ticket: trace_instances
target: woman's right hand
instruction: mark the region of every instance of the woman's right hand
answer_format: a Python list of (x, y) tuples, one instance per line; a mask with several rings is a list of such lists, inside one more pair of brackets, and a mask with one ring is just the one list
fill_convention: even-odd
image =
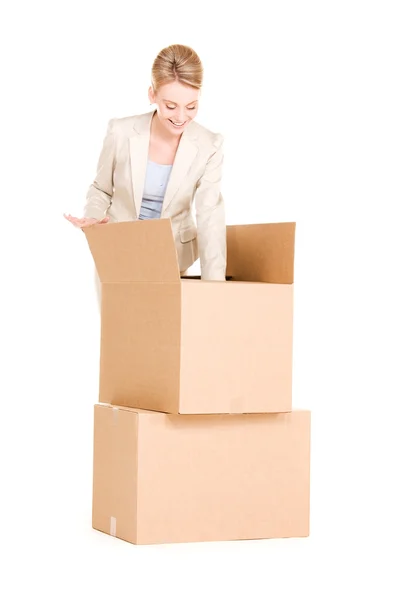
[(91, 226), (97, 224), (106, 224), (109, 220), (108, 216), (102, 219), (88, 218), (83, 218), (79, 219), (69, 214), (68, 215), (64, 214), (64, 217), (70, 222), (77, 228), (83, 228)]

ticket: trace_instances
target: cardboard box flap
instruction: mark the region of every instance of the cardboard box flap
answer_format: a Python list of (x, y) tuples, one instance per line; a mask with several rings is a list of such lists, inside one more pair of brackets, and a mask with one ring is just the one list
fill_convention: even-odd
[(176, 250), (170, 219), (155, 219), (146, 221), (133, 221), (116, 223), (100, 224), (89, 227), (84, 230), (101, 282), (173, 282), (180, 281), (180, 276)]
[(241, 225), (233, 225), (227, 226), (227, 274), (235, 280), (241, 281), (292, 284), (294, 280), (294, 259), (295, 231), (296, 223), (292, 222), (288, 223), (276, 223)]

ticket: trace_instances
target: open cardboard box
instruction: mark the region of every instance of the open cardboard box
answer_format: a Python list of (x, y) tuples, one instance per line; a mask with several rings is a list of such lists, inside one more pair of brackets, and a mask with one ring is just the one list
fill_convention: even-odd
[(85, 233), (101, 283), (100, 402), (129, 407), (184, 414), (289, 412), (292, 406), (293, 279), (295, 223), (277, 223), (227, 226), (227, 281), (203, 281), (192, 278), (181, 278), (170, 219), (158, 219), (97, 225), (86, 229)]

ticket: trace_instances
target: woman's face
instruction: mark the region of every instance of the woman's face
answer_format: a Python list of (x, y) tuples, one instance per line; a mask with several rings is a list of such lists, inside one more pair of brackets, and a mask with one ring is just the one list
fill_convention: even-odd
[(157, 105), (157, 115), (161, 123), (169, 133), (176, 135), (180, 135), (184, 130), (188, 123), (194, 119), (198, 110), (198, 103), (200, 91), (192, 87), (184, 85), (176, 81), (161, 86), (155, 94), (149, 87), (149, 100)]

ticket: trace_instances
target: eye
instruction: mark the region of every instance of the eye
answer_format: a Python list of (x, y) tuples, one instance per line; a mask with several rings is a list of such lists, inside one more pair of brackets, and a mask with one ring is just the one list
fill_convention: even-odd
[[(175, 107), (173, 107), (166, 105), (166, 108), (169, 110), (175, 110)], [(188, 110), (196, 110), (197, 106), (193, 106), (195, 107), (188, 107)]]

